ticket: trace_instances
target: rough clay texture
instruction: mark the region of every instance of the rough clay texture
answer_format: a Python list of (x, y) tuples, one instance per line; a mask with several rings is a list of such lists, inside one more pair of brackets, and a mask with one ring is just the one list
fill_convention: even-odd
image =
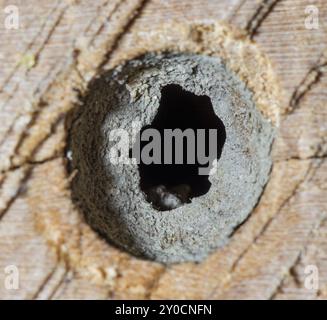
[[(81, 207), (90, 225), (113, 243), (135, 255), (165, 263), (172, 263), (186, 261), (200, 261), (219, 246), (223, 245), (236, 227), (249, 215), (256, 204), (268, 179), (271, 166), (270, 150), (274, 134), (273, 125), (261, 115), (253, 103), (251, 94), (243, 82), (232, 73), (219, 58), (192, 54), (148, 54), (138, 59), (132, 60), (97, 79), (90, 85), (89, 92), (82, 106), (78, 111), (71, 130), (70, 141), (70, 150), (72, 154), (72, 168), (79, 170), (72, 184), (73, 195)], [(217, 164), (217, 172), (209, 178), (212, 185), (208, 193), (198, 198), (193, 198), (192, 202), (170, 211), (157, 211), (146, 200), (139, 186), (139, 175), (137, 165), (113, 165), (108, 158), (111, 145), (108, 138), (110, 130), (120, 128), (129, 131), (132, 137), (132, 120), (139, 120), (143, 125), (150, 124), (157, 112), (159, 105), (161, 88), (168, 84), (178, 84), (186, 90), (198, 95), (206, 95), (210, 97), (215, 112), (225, 125), (226, 133), (226, 140), (221, 157)]]

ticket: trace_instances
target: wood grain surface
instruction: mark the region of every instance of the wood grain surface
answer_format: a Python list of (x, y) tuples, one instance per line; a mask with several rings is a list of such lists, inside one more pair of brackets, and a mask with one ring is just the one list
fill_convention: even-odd
[[(327, 299), (327, 15), (327, 2), (323, 0), (122, 0), (45, 0), (15, 1), (20, 17), (18, 30), (6, 29), (4, 23), (6, 15), (3, 9), (13, 3), (0, 0), (0, 217), (0, 299), (7, 299), (192, 299)], [(247, 220), (235, 231), (228, 244), (200, 264), (186, 263), (168, 266), (137, 259), (107, 244), (85, 224), (84, 219), (71, 204), (64, 156), (66, 128), (66, 116), (91, 79), (122, 56), (130, 46), (134, 33), (146, 39), (154, 29), (166, 24), (209, 24), (219, 21), (240, 29), (257, 44), (270, 60), (279, 82), (281, 105), (287, 111), (281, 119), (273, 151), (274, 163), (270, 180), (256, 208)], [(7, 265), (16, 265), (19, 271), (19, 290), (7, 290), (4, 285), (6, 275), (4, 270)], [(305, 10), (308, 5), (315, 5), (319, 11), (319, 29), (307, 29), (304, 23), (306, 16)], [(315, 265), (319, 273), (319, 288), (310, 290), (304, 285), (307, 265)], [(173, 36), (176, 31), (172, 28), (169, 32)]]

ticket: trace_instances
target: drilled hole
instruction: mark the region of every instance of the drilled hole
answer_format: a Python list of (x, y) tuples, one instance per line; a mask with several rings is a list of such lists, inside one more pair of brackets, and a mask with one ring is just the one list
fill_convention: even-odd
[[(209, 175), (199, 175), (199, 168), (207, 168), (212, 166), (213, 158), (204, 163), (198, 157), (198, 148), (201, 143), (205, 143), (203, 158), (210, 156), (209, 141), (209, 129), (217, 130), (217, 135), (214, 142), (217, 144), (216, 159), (219, 159), (225, 142), (226, 136), (225, 128), (223, 123), (214, 112), (210, 98), (204, 95), (200, 96), (185, 90), (180, 86), (175, 84), (165, 85), (161, 91), (161, 97), (159, 109), (152, 123), (142, 128), (140, 132), (139, 138), (146, 129), (155, 129), (160, 133), (161, 141), (161, 159), (160, 164), (153, 163), (149, 164), (145, 164), (142, 158), (138, 167), (140, 175), (140, 185), (142, 190), (146, 195), (147, 200), (153, 204), (155, 208), (162, 211), (172, 209), (190, 201), (194, 197), (198, 197), (205, 194), (209, 191), (211, 184), (209, 180)], [(179, 152), (176, 139), (172, 138), (172, 145), (164, 139), (167, 129), (175, 130), (180, 129), (184, 134), (188, 128), (193, 130), (188, 130), (189, 134), (193, 133), (194, 141), (188, 135), (183, 138), (181, 154), (183, 160), (181, 164), (175, 152)], [(171, 151), (171, 163), (167, 163), (165, 155), (168, 146)], [(141, 141), (140, 145), (136, 144), (133, 146), (134, 152), (138, 145), (141, 150), (146, 146), (148, 142)], [(199, 139), (197, 135), (199, 129), (204, 129), (204, 139)], [(188, 152), (193, 152), (194, 158), (194, 162), (188, 158)]]

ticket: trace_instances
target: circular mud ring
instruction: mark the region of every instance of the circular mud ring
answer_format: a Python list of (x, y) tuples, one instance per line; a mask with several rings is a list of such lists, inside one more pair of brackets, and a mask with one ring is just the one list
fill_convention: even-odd
[[(134, 255), (165, 263), (171, 263), (187, 261), (199, 261), (225, 242), (237, 226), (244, 221), (254, 208), (268, 180), (272, 163), (270, 153), (275, 130), (270, 121), (265, 118), (255, 105), (251, 92), (235, 73), (229, 70), (220, 58), (203, 55), (183, 53), (150, 54), (132, 60), (107, 72), (92, 82), (81, 107), (76, 113), (69, 136), (69, 150), (72, 156), (70, 166), (71, 170), (78, 169), (72, 184), (72, 194), (91, 226), (112, 243)], [(124, 129), (133, 137), (133, 121), (138, 120), (143, 127), (152, 123), (158, 113), (164, 88), (171, 85), (177, 86), (182, 90), (196, 96), (209, 98), (216, 118), (221, 122), (225, 137), (220, 158), (215, 162), (216, 170), (208, 179), (211, 185), (208, 191), (171, 210), (158, 210), (149, 200), (141, 185), (140, 171), (137, 164), (113, 164), (110, 157), (110, 150), (115, 143), (108, 138), (112, 129)]]

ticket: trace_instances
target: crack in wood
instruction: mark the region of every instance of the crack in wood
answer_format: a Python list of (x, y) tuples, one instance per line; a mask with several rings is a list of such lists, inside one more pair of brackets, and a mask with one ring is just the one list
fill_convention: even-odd
[[(46, 16), (44, 20), (33, 39), (32, 40), (27, 46), (25, 50), (22, 55), (23, 56), (28, 53), (28, 51), (32, 48), (35, 43), (35, 42), (40, 36), (44, 30), (49, 20), (50, 21), (51, 21), (51, 17), (58, 9), (60, 7), (61, 1), (58, 1), (56, 5), (51, 9), (49, 14)], [(4, 81), (0, 88), (0, 94), (4, 89), (9, 82), (13, 77), (20, 66), (19, 62), (12, 71)], [(16, 91), (15, 89), (14, 92)]]
[[(250, 245), (245, 248), (239, 255), (232, 265), (229, 270), (229, 274), (233, 274), (242, 260), (245, 256), (250, 250), (256, 244), (260, 237), (264, 234), (276, 217), (280, 214), (282, 210), (291, 200), (297, 193), (301, 186), (308, 178), (311, 174), (311, 177), (314, 176), (315, 172), (319, 169), (323, 161), (322, 159), (314, 169), (314, 162), (310, 163), (308, 168), (304, 176), (296, 185), (289, 196), (285, 199), (276, 211), (276, 212), (264, 225), (261, 229), (259, 233), (254, 237), (253, 241), (251, 241)], [(207, 297), (213, 297), (219, 286), (216, 286)], [(231, 278), (228, 278), (224, 286), (231, 282)]]
[(113, 53), (117, 48), (119, 44), (120, 41), (127, 32), (131, 29), (135, 22), (149, 2), (149, 0), (140, 0), (140, 4), (138, 8), (132, 13), (132, 15), (124, 27), (122, 31), (117, 37), (114, 42), (112, 46), (105, 56), (103, 60), (100, 64), (97, 69), (97, 72), (100, 72), (103, 68), (108, 62)]
[(5, 132), (1, 140), (0, 141), (0, 149), (6, 141), (6, 140), (10, 135), (13, 132), (14, 126), (19, 117), (19, 115), (16, 115), (9, 127)]
[(61, 286), (67, 282), (71, 282), (73, 280), (70, 278), (68, 278), (70, 271), (67, 267), (63, 275), (55, 287), (52, 291), (47, 298), (47, 300), (52, 300), (53, 298), (59, 290)]
[(273, 10), (275, 6), (280, 0), (263, 0), (254, 14), (248, 22), (245, 28), (249, 35), (250, 39), (253, 39), (254, 36), (263, 22), (267, 17)]
[[(294, 269), (301, 259), (302, 251), (300, 251), (298, 255), (295, 259), (293, 264), (288, 268), (288, 272), (286, 273), (284, 277), (281, 278), (278, 284), (271, 294), (268, 300), (274, 300), (278, 294), (282, 292), (284, 283), (288, 276), (293, 276), (292, 273), (294, 273)], [(299, 282), (298, 278), (296, 277), (293, 279), (298, 282)]]
[[(283, 292), (283, 289), (284, 283), (288, 276), (292, 278), (296, 287), (300, 289), (303, 285), (302, 281), (299, 278), (298, 274), (296, 270), (296, 267), (300, 265), (301, 263), (302, 256), (308, 246), (309, 242), (309, 239), (311, 239), (311, 236), (308, 236), (308, 240), (307, 242), (300, 251), (294, 263), (289, 267), (289, 271), (281, 280), (279, 284), (271, 295), (269, 299), (270, 300), (271, 300), (275, 299), (278, 294)], [(327, 221), (327, 217), (321, 220), (318, 225), (317, 228), (318, 229)], [(318, 170), (322, 164), (322, 162), (317, 166), (316, 170)], [(319, 294), (319, 289), (316, 293), (316, 298), (318, 298)], [(311, 231), (311, 235), (313, 236), (313, 231)]]
[[(115, 5), (112, 11), (106, 18), (104, 22), (100, 25), (98, 29), (95, 33), (93, 38), (91, 39), (90, 46), (92, 46), (96, 38), (101, 32), (104, 29), (105, 25), (112, 17), (116, 12), (123, 2), (124, 1), (118, 1)], [(106, 6), (108, 2), (104, 5)]]
[(248, 0), (240, 0), (238, 4), (237, 4), (235, 8), (229, 16), (227, 20), (230, 24), (234, 18), (238, 13), (241, 8), (246, 2)]
[[(117, 46), (119, 41), (122, 37), (129, 29), (132, 25), (143, 9), (148, 0), (141, 0), (139, 4), (139, 10), (134, 12), (132, 16), (130, 16), (128, 21), (127, 21), (125, 26), (122, 31), (117, 34), (114, 39), (113, 44), (111, 48), (100, 64), (98, 68), (99, 70), (107, 62), (111, 55), (115, 50)], [(30, 121), (22, 132), (17, 141), (12, 154), (11, 154), (10, 159), (11, 167), (13, 158), (17, 155), (18, 150), (25, 140), (28, 135), (28, 130), (32, 128), (37, 121), (41, 110), (44, 103), (41, 96), (36, 104), (37, 106), (33, 112)], [(54, 31), (56, 26), (58, 25), (64, 14), (64, 11), (56, 21), (57, 22), (52, 29), (52, 34)], [(52, 85), (51, 83), (43, 94), (43, 96), (47, 94), (47, 92), (51, 89)], [(119, 5), (118, 7), (114, 9), (117, 11), (119, 9)], [(72, 51), (76, 53), (76, 48)], [(77, 65), (75, 69), (78, 69)], [(49, 39), (49, 37), (46, 38)], [(122, 3), (124, 2), (119, 2)]]
[(153, 280), (151, 285), (147, 288), (146, 295), (145, 293), (144, 299), (151, 299), (156, 290), (159, 288), (160, 282), (163, 277), (166, 273), (168, 269), (168, 267), (167, 266), (163, 266), (161, 270), (159, 270), (157, 274), (154, 275), (154, 280)]
[(289, 109), (288, 113), (290, 114), (294, 112), (298, 108), (303, 97), (317, 84), (318, 84), (325, 71), (325, 67), (327, 66), (326, 52), (323, 52), (320, 56), (317, 63), (311, 68), (309, 70), (298, 86), (295, 89), (291, 97), (289, 104)]
[[(46, 163), (62, 157), (62, 155), (54, 155), (47, 158), (37, 161), (29, 161), (27, 160), (23, 163), (16, 167), (13, 167), (6, 171), (5, 174), (21, 169), (25, 171), (23, 175), (19, 181), (18, 182), (16, 187), (16, 191), (12, 194), (14, 195), (6, 201), (6, 205), (4, 209), (0, 210), (0, 221), (9, 210), (12, 205), (15, 201), (22, 193), (22, 192), (25, 188), (25, 184), (26, 184), (31, 174), (34, 167), (38, 165), (42, 165)], [(7, 177), (6, 174), (1, 182), (0, 186), (1, 188), (4, 184), (6, 180)]]
[[(110, 0), (107, 0), (106, 2), (101, 5), (102, 6), (97, 7), (97, 13), (91, 20), (86, 27), (84, 31), (84, 34), (87, 34), (89, 30), (90, 30), (92, 25), (96, 22), (98, 18), (101, 14), (101, 10), (102, 12), (106, 7), (109, 4)], [(117, 1), (115, 4), (115, 8), (116, 6)], [(120, 2), (121, 4), (121, 1)]]
[[(58, 155), (51, 156), (50, 158), (43, 161), (36, 161), (30, 160), (37, 151), (43, 144), (53, 133), (53, 128), (56, 127), (63, 118), (62, 114), (59, 115), (52, 125), (52, 129), (50, 131), (30, 152), (29, 157), (25, 158), (18, 165), (13, 165), (13, 158), (19, 154), (19, 149), (28, 135), (29, 128), (32, 128), (37, 121), (41, 110), (44, 103), (41, 97), (34, 112), (33, 111), (32, 117), (20, 136), (19, 137), (17, 142), (13, 153), (10, 157), (10, 167), (0, 173), (4, 174), (22, 167), (26, 165), (33, 166), (52, 160), (58, 157)], [(116, 48), (116, 44), (121, 38), (126, 31), (128, 31), (131, 25), (132, 25), (130, 20), (120, 33), (116, 37), (113, 44), (112, 48), (109, 53), (109, 56), (104, 57), (106, 61), (110, 56)], [(6, 208), (0, 213), (0, 220), (5, 214), (9, 209), (20, 193), (19, 191), (20, 187), (18, 187), (14, 197), (8, 200)], [(138, 15), (142, 10), (147, 0), (142, 0), (139, 12), (131, 18), (132, 22), (136, 19)], [(28, 180), (31, 170), (29, 169), (24, 177), (22, 178), (21, 183), (22, 184)], [(5, 182), (3, 180), (2, 184)]]
[[(25, 184), (30, 176), (31, 170), (30, 166), (28, 165), (27, 165), (21, 170), (26, 170), (23, 174), (23, 176), (19, 179), (17, 188), (16, 189), (12, 196), (8, 199), (6, 201), (5, 206), (0, 212), (0, 221), (8, 211), (14, 202), (21, 194), (21, 193), (24, 189)], [(1, 184), (4, 184), (5, 180), (4, 182)]]
[(42, 43), (41, 45), (35, 53), (35, 65), (36, 65), (40, 55), (42, 51), (45, 47), (51, 38), (54, 33), (55, 30), (59, 25), (65, 14), (68, 7), (69, 6), (67, 6), (63, 8), (57, 18), (54, 22), (45, 39)]
[(58, 267), (57, 262), (55, 266), (44, 279), (42, 283), (39, 286), (36, 291), (31, 298), (31, 300), (34, 300), (38, 299), (39, 295), (43, 292), (45, 288), (52, 278), (57, 270)]
[(318, 155), (320, 151), (319, 149), (316, 154), (311, 156), (302, 157), (298, 156), (292, 156), (284, 159), (276, 160), (274, 162), (275, 164), (279, 163), (286, 162), (294, 160), (300, 161), (313, 160), (325, 159), (327, 158), (327, 154)]
[[(256, 244), (259, 239), (266, 231), (274, 220), (279, 215), (282, 210), (290, 201), (297, 193), (302, 184), (306, 181), (310, 174), (314, 175), (317, 170), (319, 169), (320, 165), (319, 165), (315, 168), (313, 168), (314, 163), (312, 162), (311, 162), (303, 178), (297, 183), (295, 187), (291, 193), (282, 203), (276, 212), (265, 224), (261, 229), (260, 231), (253, 240), (249, 246), (245, 249), (239, 257), (234, 263), (231, 268), (231, 272), (234, 272), (240, 262), (249, 250)], [(313, 169), (313, 172), (310, 171)]]
[[(48, 133), (40, 140), (38, 144), (37, 144), (31, 149), (28, 157), (24, 157), (23, 160), (19, 161), (19, 163), (15, 165), (13, 163), (13, 158), (19, 156), (19, 150), (24, 141), (29, 135), (29, 129), (33, 127), (33, 126), (37, 121), (41, 108), (38, 108), (33, 115), (31, 121), (21, 135), (19, 139), (13, 154), (11, 155), (10, 160), (11, 165), (9, 168), (9, 170), (13, 168), (17, 168), (25, 164), (30, 162), (33, 163), (33, 157), (42, 146), (52, 135), (53, 134), (64, 119), (64, 115), (61, 113), (59, 113), (50, 126), (50, 129)], [(52, 155), (50, 158), (56, 157), (56, 155)]]

